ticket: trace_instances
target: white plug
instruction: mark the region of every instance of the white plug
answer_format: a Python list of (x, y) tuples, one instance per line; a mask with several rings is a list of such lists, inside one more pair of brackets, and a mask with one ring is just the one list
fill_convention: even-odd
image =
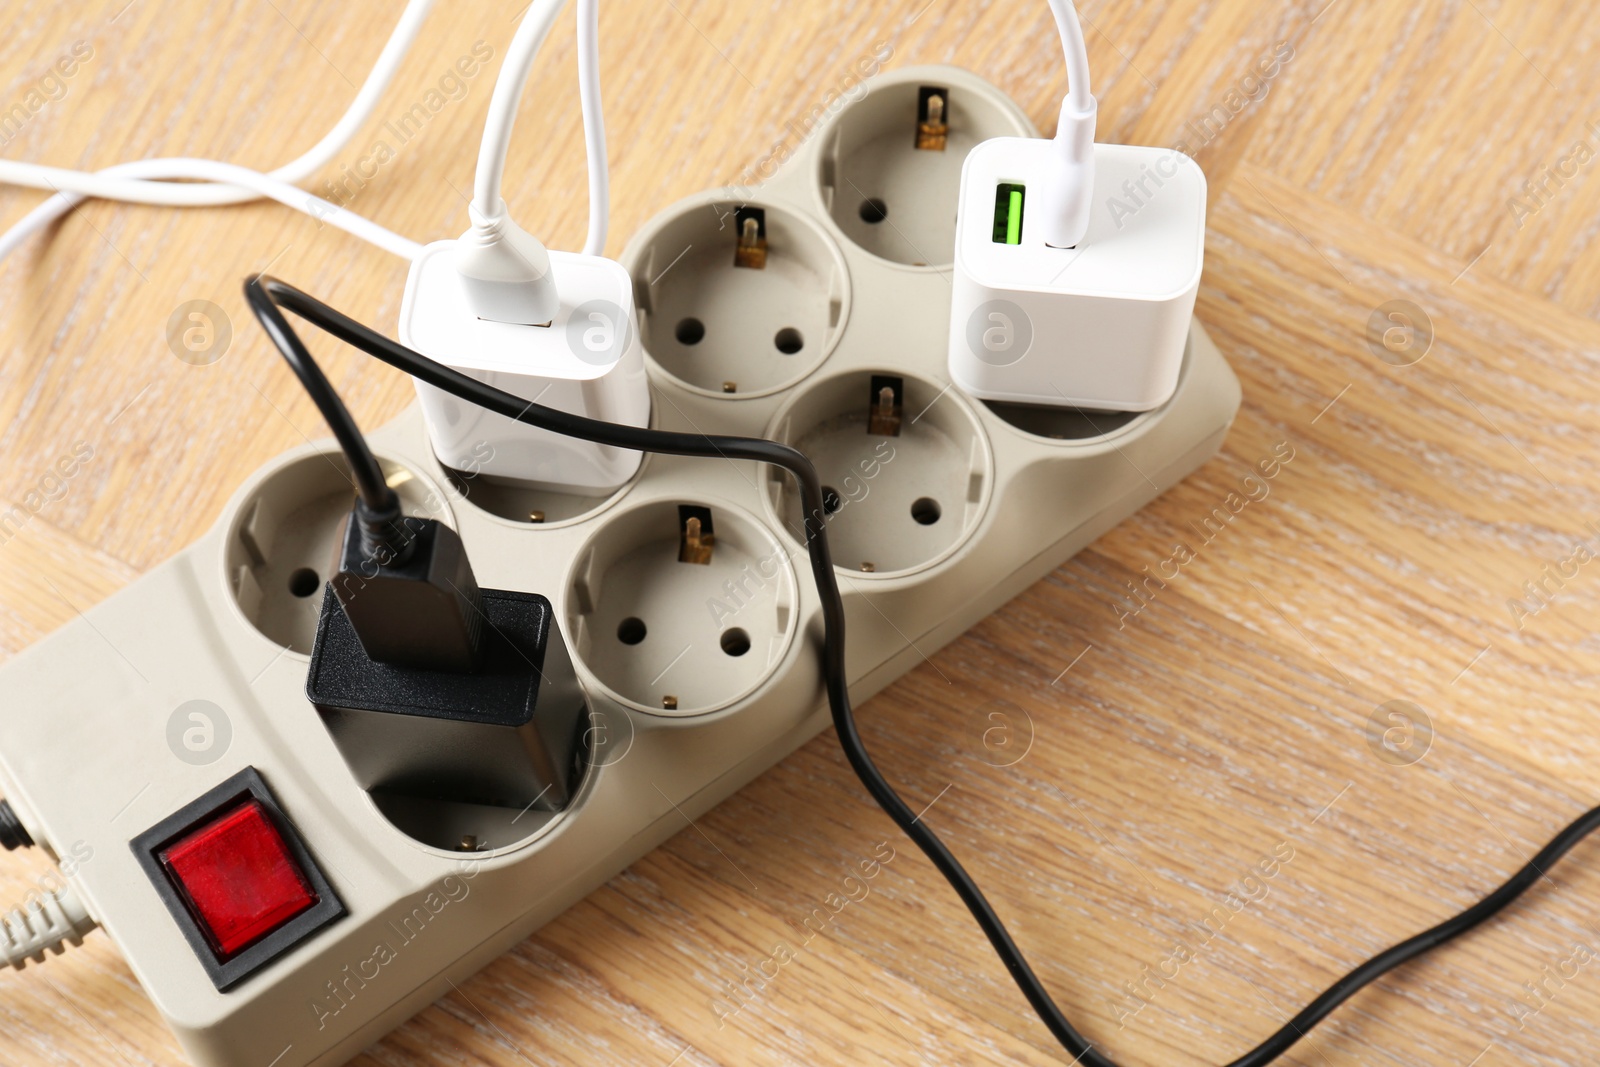
[[(578, 253), (550, 252), (546, 275), (556, 306), (536, 325), (483, 317), (473, 299), (489, 291), (469, 284), (461, 260), (472, 252), (466, 242), (445, 240), (429, 245), (411, 266), (398, 331), (403, 344), (475, 378), (536, 403), (612, 423), (643, 427), (649, 423), (650, 399), (629, 274), (616, 261)], [(435, 452), (441, 463), (457, 470), (498, 477), (541, 489), (591, 496), (606, 495), (626, 483), (640, 466), (641, 454), (551, 433), (487, 411), (419, 381), (416, 386)]]
[(560, 300), (551, 271), (550, 255), (543, 243), (504, 214), (504, 205), (496, 218), (484, 218), (473, 205), (469, 210), (474, 226), (460, 237), (455, 264), (472, 309), (479, 318), (497, 322), (525, 325), (547, 325), (554, 319)]
[(1091, 95), (1085, 106), (1070, 95), (1063, 100), (1057, 134), (1051, 142), (1050, 166), (1038, 191), (1039, 218), (1043, 226), (1045, 243), (1055, 248), (1070, 249), (1079, 245), (1088, 229), (1095, 187), (1094, 142), (1097, 118), (1097, 102)]

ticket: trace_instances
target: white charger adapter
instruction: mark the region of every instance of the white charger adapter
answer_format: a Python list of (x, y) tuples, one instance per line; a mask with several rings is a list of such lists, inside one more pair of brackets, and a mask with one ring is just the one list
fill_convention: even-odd
[[(482, 318), (460, 260), (473, 249), (469, 242), (448, 240), (431, 243), (411, 265), (398, 326), (402, 343), (463, 373), (538, 404), (616, 424), (646, 426), (650, 417), (650, 399), (629, 274), (618, 262), (595, 255), (550, 251), (548, 275), (556, 294), (556, 309), (548, 324), (525, 324)], [(435, 453), (442, 464), (453, 469), (497, 477), (534, 488), (590, 496), (606, 495), (625, 484), (639, 468), (642, 454), (551, 433), (487, 411), (422, 382), (415, 383)]]
[[(643, 427), (650, 421), (650, 395), (636, 319), (632, 280), (621, 265), (598, 254), (605, 243), (608, 191), (605, 139), (600, 114), (596, 2), (579, 0), (579, 74), (590, 168), (591, 227), (582, 253), (552, 252), (511, 218), (500, 191), (519, 99), (540, 48), (560, 10), (563, 0), (544, 0), (529, 6), (497, 78), (478, 161), (470, 229), (458, 239), (431, 243), (412, 261), (398, 325), (402, 343), (451, 368), (539, 405), (614, 424)], [(468, 403), (419, 381), (416, 387), (435, 454), (444, 466), (537, 489), (587, 496), (605, 496), (627, 483), (640, 467), (643, 454), (550, 433)]]
[[(1104, 144), (1092, 145), (1093, 183), (1087, 230), (1072, 248), (1052, 247), (1047, 240), (1051, 220), (1046, 215), (1060, 176), (1060, 144), (1050, 139), (996, 138), (974, 147), (964, 165), (958, 213), (948, 367), (954, 382), (971, 395), (986, 400), (1125, 411), (1148, 411), (1166, 402), (1176, 390), (1203, 265), (1207, 191), (1205, 176), (1194, 160), (1174, 149)], [(1029, 204), (1040, 205), (1030, 219)]]

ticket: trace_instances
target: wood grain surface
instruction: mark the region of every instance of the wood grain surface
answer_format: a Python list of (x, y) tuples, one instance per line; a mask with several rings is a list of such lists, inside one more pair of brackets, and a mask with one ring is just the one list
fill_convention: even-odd
[[(1600, 16), (1571, 0), (1085, 0), (1103, 140), (1188, 146), (1211, 176), (1209, 256), (1197, 312), (1244, 382), (1244, 409), (1219, 458), (861, 709), (867, 743), (980, 880), (1068, 1014), (1119, 1063), (1184, 1067), (1232, 1060), (1359, 960), (1479, 899), (1600, 795), (1600, 474), (1600, 178)], [(945, 884), (866, 799), (826, 733), (359, 1058), (358, 1064), (1065, 1064)], [(275, 204), (179, 212), (92, 203), (0, 267), (0, 500), (43, 502), (0, 552), (0, 651), (14, 653), (196, 539), (247, 472), (324, 427), (246, 313), (238, 280), (269, 267), (362, 319), (394, 328), (406, 264)], [(882, 40), (893, 65), (947, 60), (985, 74), (1050, 130), (1066, 78), (1042, 0), (606, 0), (602, 14), (615, 207), (610, 253), (670, 199), (734, 180)], [(270, 169), (300, 153), (339, 117), (387, 37), (399, 7), (390, 1), (5, 0), (0, 109), (50, 89), (0, 145), (4, 157), (94, 168), (144, 156), (198, 154)], [(1501, 920), (1366, 990), (1285, 1058), (1291, 1064), (1591, 1065), (1600, 1046), (1600, 843), (1585, 844)], [(521, 3), (451, 0), (434, 13), (372, 121), (325, 174), (352, 208), (420, 241), (459, 233), (493, 76)], [(181, 1064), (180, 1052), (109, 942), (98, 934), (50, 966), (0, 976), (0, 1063)], [(569, 12), (530, 85), (507, 179), (521, 219), (559, 248), (580, 244), (586, 209)], [(730, 1019), (723, 998), (882, 841), (896, 851), (877, 879)], [(376, 140), (481, 41), (496, 58), (382, 167), (362, 166)], [(407, 380), (323, 341), (335, 383), (363, 423), (377, 425), (411, 401)], [(232, 346), (209, 367), (174, 359), (164, 333), (174, 307), (211, 299), (232, 317)], [(1369, 341), (1369, 321), (1393, 300), (1425, 314), (1402, 359)], [(46, 866), (16, 853), (0, 862), (0, 899), (19, 899)], [(1256, 496), (1208, 543), (1195, 526), (1236, 492)], [(1180, 543), (1195, 556), (1142, 601), (1127, 586), (1164, 572)], [(1263, 496), (1243, 479), (1273, 454), (1292, 454)], [(93, 50), (69, 80), (42, 81), (77, 41)], [(0, 222), (17, 220), (40, 194), (0, 191)], [(82, 442), (93, 451), (63, 488), (48, 476)]]

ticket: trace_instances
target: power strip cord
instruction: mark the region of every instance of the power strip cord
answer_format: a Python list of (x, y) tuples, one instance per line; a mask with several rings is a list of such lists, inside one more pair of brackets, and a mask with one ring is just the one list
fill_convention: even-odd
[(71, 887), (64, 886), (47, 894), (33, 894), (25, 904), (0, 916), (0, 962), (20, 970), (30, 961), (43, 963), (47, 953), (60, 954), (69, 945), (81, 945), (82, 938), (97, 926)]
[(0, 800), (0, 847), (4, 847), (7, 851), (33, 846), (35, 843), (25, 827), (17, 816), (9, 801)]
[[(797, 479), (806, 516), (825, 516), (821, 483), (808, 457), (789, 446), (763, 439), (679, 433), (613, 425), (531, 403), (453, 370), (387, 338), (290, 285), (268, 276), (246, 281), (246, 297), (265, 326), (277, 304), (337, 338), (421, 380), (493, 412), (554, 432), (614, 447), (681, 456), (746, 460), (778, 466)], [(936, 834), (897, 794), (874, 764), (858, 733), (845, 680), (845, 616), (823, 522), (808, 520), (804, 525), (813, 575), (822, 603), (824, 622), (823, 671), (833, 722), (844, 754), (868, 793), (933, 863), (966, 905), (1028, 1002), (1074, 1062), (1089, 1067), (1118, 1067), (1072, 1026), (1046, 990), (975, 882)], [(1581, 841), (1600, 827), (1600, 808), (1595, 808), (1571, 823), (1503, 885), (1474, 906), (1364, 962), (1335, 983), (1259, 1046), (1230, 1063), (1228, 1067), (1259, 1067), (1283, 1056), (1310, 1030), (1362, 988), (1397, 967), (1473, 929), (1512, 904)], [(287, 324), (269, 330), (276, 344), (283, 333), (294, 334)]]

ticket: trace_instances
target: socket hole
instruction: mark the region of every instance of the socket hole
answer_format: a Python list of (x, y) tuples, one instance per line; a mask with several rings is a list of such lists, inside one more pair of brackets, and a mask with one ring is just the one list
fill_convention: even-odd
[(779, 351), (786, 355), (793, 355), (799, 353), (804, 346), (804, 341), (800, 332), (792, 327), (786, 327), (777, 332), (774, 341), (775, 345)]
[(543, 530), (563, 526), (602, 510), (628, 491), (635, 482), (630, 481), (609, 496), (590, 496), (547, 489), (513, 479), (480, 472), (458, 470), (441, 465), (458, 497), (481, 513), (514, 523), (521, 529)]
[(724, 632), (721, 636), (720, 642), (722, 650), (729, 656), (737, 657), (745, 655), (751, 649), (751, 641), (747, 632), (741, 628), (733, 628)]
[(703, 322), (697, 318), (688, 317), (679, 321), (676, 327), (675, 335), (678, 342), (686, 346), (696, 345), (702, 341), (707, 333)]
[(299, 568), (290, 575), (288, 581), (288, 587), (291, 594), (298, 598), (307, 598), (316, 593), (321, 587), (321, 581), (317, 572), (310, 568)]
[(881, 198), (868, 198), (862, 202), (859, 208), (859, 216), (862, 221), (870, 225), (875, 225), (887, 220), (888, 210), (886, 203)]
[(843, 499), (836, 489), (825, 485), (822, 489), (822, 499), (824, 511), (828, 514), (836, 513), (842, 507)]
[(644, 622), (639, 618), (630, 616), (622, 620), (618, 625), (617, 634), (619, 640), (624, 644), (632, 646), (640, 644), (645, 638), (647, 633), (647, 628)]
[(942, 515), (942, 510), (937, 501), (927, 497), (916, 499), (911, 506), (911, 515), (917, 523), (926, 526), (930, 526), (938, 522)]

